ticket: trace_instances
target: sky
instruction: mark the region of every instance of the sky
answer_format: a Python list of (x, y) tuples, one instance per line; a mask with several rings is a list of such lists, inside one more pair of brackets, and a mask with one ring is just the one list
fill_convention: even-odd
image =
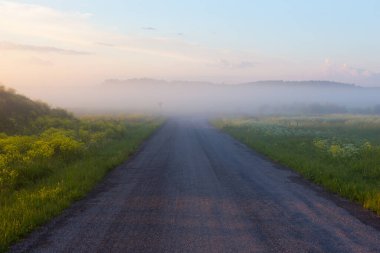
[(222, 83), (236, 83), (263, 80), (326, 80), (353, 83), (363, 86), (380, 86), (380, 1), (376, 0), (235, 0), (231, 1), (205, 0), (180, 1), (170, 0), (151, 1), (145, 0), (85, 0), (50, 0), (0, 1), (0, 82), (7, 86), (18, 88), (51, 87), (55, 88), (97, 85), (107, 79), (151, 78), (170, 80), (206, 81)]

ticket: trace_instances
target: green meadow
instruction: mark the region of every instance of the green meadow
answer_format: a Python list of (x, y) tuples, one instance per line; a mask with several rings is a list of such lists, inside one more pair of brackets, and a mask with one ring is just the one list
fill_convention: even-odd
[(380, 214), (380, 116), (330, 115), (318, 117), (263, 117), (231, 118), (221, 119), (213, 121), (214, 126), (231, 135), (238, 140), (275, 161), (292, 168), (306, 178), (322, 186), (329, 191), (361, 204), (366, 208)]
[(0, 86), (0, 252), (6, 251), (9, 245), (37, 227), (60, 213), (74, 201), (83, 197), (104, 177), (107, 172), (122, 163), (134, 153), (145, 139), (149, 137), (162, 122), (160, 118), (139, 115), (86, 117), (79, 118), (62, 109), (55, 109), (41, 102), (33, 101), (26, 97), (18, 94), (13, 90)]
[(74, 125), (66, 124), (64, 128), (49, 128), (40, 134), (26, 135), (16, 135), (8, 136), (4, 134), (0, 137), (0, 251), (5, 251), (9, 245), (48, 220), (57, 215), (74, 201), (83, 197), (104, 177), (107, 172), (123, 162), (131, 156), (145, 139), (149, 137), (156, 128), (160, 125), (161, 121), (155, 118), (127, 118), (121, 119), (80, 119), (70, 122)]

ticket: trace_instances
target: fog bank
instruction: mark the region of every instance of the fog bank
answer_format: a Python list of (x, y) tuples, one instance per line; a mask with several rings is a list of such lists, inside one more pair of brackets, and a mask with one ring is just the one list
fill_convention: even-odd
[(33, 98), (38, 98), (53, 105), (80, 112), (89, 112), (93, 111), (104, 112), (140, 112), (168, 114), (218, 114), (222, 113), (245, 114), (264, 114), (311, 113), (337, 113), (350, 111), (357, 112), (369, 112), (380, 103), (380, 88), (368, 88), (347, 84), (323, 81), (304, 81), (300, 82), (268, 81), (239, 84), (220, 84), (196, 82), (172, 81), (166, 81), (150, 79), (140, 79), (118, 80), (105, 80), (102, 84), (91, 87), (84, 87), (55, 89), (31, 90), (25, 92)]

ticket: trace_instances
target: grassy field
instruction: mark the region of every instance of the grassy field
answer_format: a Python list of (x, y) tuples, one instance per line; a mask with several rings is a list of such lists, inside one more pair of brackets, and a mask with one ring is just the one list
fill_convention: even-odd
[(161, 124), (162, 120), (155, 118), (145, 118), (141, 117), (114, 119), (67, 119), (49, 117), (45, 118), (42, 117), (32, 123), (36, 130), (28, 135), (12, 135), (0, 134), (0, 252), (6, 251), (8, 246), (30, 231), (57, 215), (74, 201), (80, 199), (100, 181), (108, 171), (125, 161), (154, 130)]
[(270, 117), (223, 119), (213, 121), (214, 126), (228, 133), (242, 142), (272, 159), (297, 171), (306, 178), (324, 187), (330, 191), (361, 204), (366, 208), (370, 209), (380, 214), (380, 117), (368, 116), (333, 115), (321, 117)]

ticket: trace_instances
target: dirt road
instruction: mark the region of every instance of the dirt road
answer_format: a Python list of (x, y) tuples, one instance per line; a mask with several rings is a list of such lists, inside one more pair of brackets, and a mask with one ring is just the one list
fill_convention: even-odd
[(12, 248), (11, 252), (213, 252), (380, 252), (380, 232), (378, 227), (379, 219), (375, 216), (324, 192), (300, 179), (296, 174), (263, 158), (231, 138), (209, 126), (205, 120), (192, 120), (176, 119), (168, 122), (146, 143), (138, 154), (130, 161), (116, 169), (85, 199), (75, 204), (62, 215), (30, 236), (25, 240)]

